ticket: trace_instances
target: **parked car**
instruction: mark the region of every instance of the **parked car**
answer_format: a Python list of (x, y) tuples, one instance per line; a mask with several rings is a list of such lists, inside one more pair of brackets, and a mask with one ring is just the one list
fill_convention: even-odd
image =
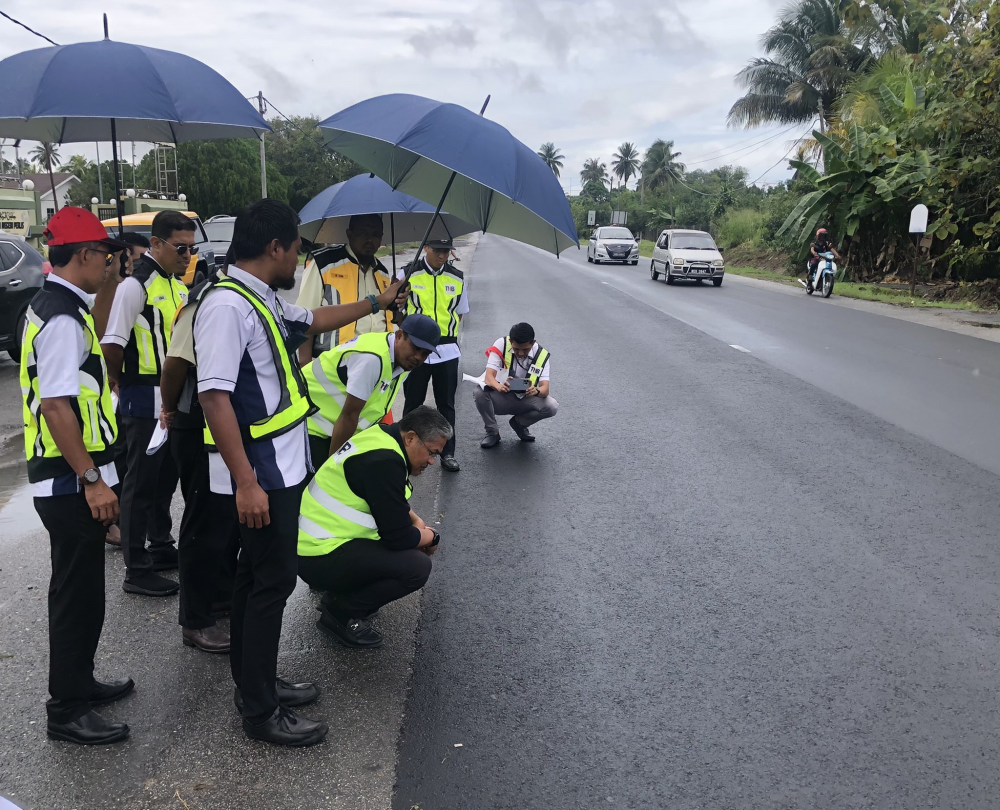
[[(196, 213), (188, 211), (182, 213), (194, 221), (196, 226), (195, 235), (195, 243), (199, 249), (197, 254), (191, 256), (188, 268), (181, 280), (190, 287), (208, 277), (215, 264), (215, 257), (203, 224)], [(158, 212), (153, 211), (123, 216), (123, 224), (125, 232), (136, 232), (150, 239), (153, 219)], [(118, 226), (117, 217), (101, 221), (112, 235), (117, 234)]]
[(0, 350), (5, 350), (15, 362), (19, 362), (27, 308), (34, 296), (42, 286), (44, 278), (43, 267), (45, 261), (42, 255), (21, 238), (0, 234)]
[(224, 268), (226, 255), (232, 242), (235, 216), (218, 215), (211, 218), (204, 223), (204, 228), (208, 237), (210, 246), (214, 253), (216, 269), (220, 271)]
[(588, 244), (587, 256), (588, 262), (599, 264), (603, 262), (613, 262), (630, 263), (637, 266), (639, 255), (639, 245), (632, 233), (627, 228), (614, 226), (596, 228)]
[(651, 263), (651, 277), (655, 281), (664, 276), (667, 284), (672, 284), (678, 279), (696, 280), (699, 284), (703, 279), (711, 279), (715, 287), (722, 286), (725, 270), (723, 256), (710, 234), (702, 231), (670, 229), (661, 232), (654, 247)]

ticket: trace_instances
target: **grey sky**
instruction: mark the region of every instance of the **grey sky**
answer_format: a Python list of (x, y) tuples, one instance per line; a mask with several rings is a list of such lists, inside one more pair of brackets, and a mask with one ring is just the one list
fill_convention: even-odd
[[(552, 140), (567, 157), (561, 179), (570, 191), (580, 188), (578, 174), (585, 157), (599, 157), (608, 164), (619, 143), (633, 140), (642, 151), (656, 138), (672, 139), (691, 168), (709, 168), (729, 162), (744, 164), (753, 178), (774, 182), (788, 177), (781, 159), (805, 126), (757, 145), (782, 129), (726, 130), (725, 114), (739, 94), (732, 77), (756, 53), (759, 35), (775, 21), (779, 0), (589, 0), (368, 0), (362, 3), (327, 3), (311, 0), (221, 2), (217, 0), (174, 0), (170, 4), (109, 0), (97, 6), (73, 0), (15, 0), (4, 5), (7, 12), (62, 44), (101, 38), (101, 11), (108, 11), (112, 38), (184, 52), (213, 66), (249, 96), (261, 90), (283, 113), (329, 115), (363, 98), (391, 92), (416, 93), (478, 109), (487, 94), (493, 94), (488, 114), (533, 148)], [(0, 18), (0, 57), (47, 44)], [(64, 157), (82, 149), (67, 144)], [(728, 148), (745, 150), (731, 155), (717, 153)]]

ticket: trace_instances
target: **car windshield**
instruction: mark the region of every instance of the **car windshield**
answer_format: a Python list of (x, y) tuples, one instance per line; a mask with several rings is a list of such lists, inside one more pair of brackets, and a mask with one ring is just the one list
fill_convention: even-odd
[[(151, 237), (151, 224), (144, 224), (142, 225), (125, 225), (124, 232), (141, 234), (148, 239)], [(205, 235), (205, 231), (199, 220), (195, 219), (191, 220), (196, 224), (195, 237), (195, 244), (203, 244), (209, 241)], [(111, 225), (108, 232), (117, 232), (117, 226)]]
[(599, 236), (600, 239), (629, 240), (635, 240), (632, 234), (627, 228), (607, 228), (601, 230)]
[(672, 249), (711, 250), (718, 250), (711, 237), (706, 234), (676, 234), (672, 237), (670, 245)]
[(234, 225), (234, 221), (223, 221), (219, 222), (208, 222), (203, 225), (210, 241), (231, 242), (233, 238)]

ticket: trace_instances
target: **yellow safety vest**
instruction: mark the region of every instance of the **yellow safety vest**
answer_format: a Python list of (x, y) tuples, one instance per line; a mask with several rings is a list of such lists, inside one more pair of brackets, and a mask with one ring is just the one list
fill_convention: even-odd
[[(543, 371), (545, 365), (551, 354), (546, 350), (539, 346), (538, 351), (534, 357), (529, 359), (529, 373), (527, 378), (531, 386), (537, 387), (539, 377)], [(504, 363), (506, 368), (510, 371), (513, 367), (513, 357), (512, 342), (510, 336), (504, 337)]]
[[(379, 533), (368, 503), (353, 492), (347, 482), (344, 470), (346, 460), (377, 450), (389, 450), (398, 453), (405, 465), (407, 460), (399, 442), (379, 425), (375, 425), (357, 434), (323, 464), (303, 494), (300, 510), (298, 544), (298, 555), (303, 556), (320, 556), (328, 554), (351, 539), (379, 540)], [(412, 488), (407, 476), (406, 498), (411, 498)]]
[(457, 342), (460, 322), (458, 316), (455, 312), (461, 299), (464, 287), (464, 274), (447, 263), (436, 275), (428, 271), (426, 263), (421, 261), (421, 268), (409, 277), (410, 293), (407, 303), (406, 314), (420, 313), (429, 316), (437, 322), (442, 334), (441, 344)]
[(20, 379), (28, 478), (33, 483), (74, 472), (56, 444), (41, 410), (34, 342), (49, 321), (59, 315), (69, 315), (77, 321), (83, 331), (88, 355), (79, 368), (80, 394), (70, 403), (79, 423), (84, 444), (95, 465), (100, 466), (113, 461), (117, 426), (106, 367), (91, 313), (74, 292), (58, 284), (47, 281), (33, 299), (27, 311), (20, 361)]
[(302, 370), (308, 389), (309, 398), (319, 410), (307, 419), (309, 434), (321, 437), (331, 437), (334, 425), (342, 410), (348, 394), (346, 383), (340, 379), (339, 368), (343, 360), (351, 354), (370, 354), (378, 357), (381, 363), (381, 372), (379, 381), (359, 415), (357, 433), (381, 421), (392, 408), (399, 385), (407, 375), (406, 371), (393, 378), (393, 363), (390, 357), (388, 333), (370, 333), (361, 335), (347, 343), (339, 345), (319, 356)]
[(132, 277), (144, 286), (146, 302), (135, 323), (124, 351), (123, 366), (120, 382), (124, 385), (159, 385), (163, 364), (170, 341), (172, 328), (176, 313), (188, 300), (188, 290), (179, 278), (162, 274), (153, 260), (145, 259), (134, 271)]
[[(270, 439), (292, 430), (316, 410), (308, 399), (306, 386), (295, 353), (289, 351), (285, 344), (285, 338), (273, 314), (264, 300), (248, 287), (237, 280), (226, 277), (212, 285), (212, 290), (228, 289), (242, 296), (251, 303), (264, 325), (273, 360), (282, 381), (281, 397), (274, 413), (250, 424), (240, 426), (244, 441), (258, 441)], [(215, 443), (207, 424), (203, 433), (206, 447), (214, 449)], [(200, 306), (195, 315), (196, 320), (203, 311)], [(197, 343), (194, 350), (197, 356)]]
[[(360, 267), (345, 245), (333, 245), (314, 251), (306, 263), (304, 273), (319, 271), (323, 285), (322, 305), (331, 305), (353, 303), (359, 300)], [(350, 323), (336, 330), (315, 336), (313, 343), (313, 355), (317, 356), (339, 344), (345, 343), (356, 337), (355, 323)], [(384, 292), (392, 282), (387, 270), (376, 260), (376, 266), (371, 269), (376, 285), (380, 292)], [(393, 327), (387, 320), (386, 331), (393, 331)]]

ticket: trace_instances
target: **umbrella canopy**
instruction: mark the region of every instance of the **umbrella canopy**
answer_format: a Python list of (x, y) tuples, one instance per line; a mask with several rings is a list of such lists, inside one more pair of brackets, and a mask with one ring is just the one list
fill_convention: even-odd
[[(346, 242), (346, 229), (351, 216), (362, 214), (382, 214), (384, 234), (402, 242), (420, 240), (434, 213), (434, 207), (400, 191), (395, 191), (382, 179), (365, 173), (329, 187), (310, 200), (300, 213), (300, 235), (309, 241), (327, 244), (342, 244)], [(473, 232), (478, 228), (442, 211), (431, 233), (432, 237), (457, 236)]]
[(259, 112), (231, 83), (210, 67), (190, 57), (174, 52), (108, 40), (42, 48), (10, 56), (0, 63), (0, 137), (63, 143), (118, 140), (176, 143), (193, 140), (257, 136), (271, 129)]
[(392, 94), (365, 100), (334, 115), (319, 124), (327, 146), (385, 180), (393, 188), (436, 205), (440, 200), (450, 213), (485, 232), (498, 234), (556, 253), (579, 243), (567, 197), (553, 173), (537, 154), (500, 125), (462, 107), (408, 94)]

